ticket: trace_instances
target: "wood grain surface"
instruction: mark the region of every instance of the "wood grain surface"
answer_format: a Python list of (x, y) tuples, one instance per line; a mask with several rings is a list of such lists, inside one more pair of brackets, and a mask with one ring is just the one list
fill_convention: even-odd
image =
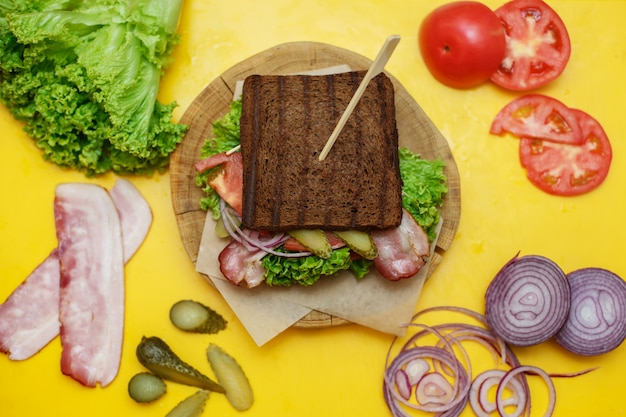
[[(373, 61), (351, 51), (326, 44), (311, 42), (294, 42), (279, 45), (249, 57), (229, 69), (203, 89), (182, 116), (180, 122), (189, 126), (189, 130), (182, 142), (171, 156), (170, 165), (170, 182), (173, 208), (182, 242), (192, 262), (196, 262), (206, 215), (199, 205), (203, 192), (195, 183), (196, 172), (193, 165), (200, 159), (201, 148), (206, 139), (211, 137), (212, 123), (227, 113), (237, 82), (252, 74), (290, 74), (339, 65), (347, 64), (354, 70), (366, 70)], [(432, 274), (454, 239), (461, 213), (459, 172), (447, 142), (418, 104), (391, 74), (387, 74), (392, 79), (395, 89), (396, 113), (400, 147), (406, 147), (428, 160), (439, 158), (445, 162), (445, 171), (449, 191), (445, 196), (441, 213), (444, 220), (434, 253), (428, 264), (428, 277)], [(347, 323), (344, 319), (313, 311), (294, 325), (298, 327), (313, 328), (334, 326)]]

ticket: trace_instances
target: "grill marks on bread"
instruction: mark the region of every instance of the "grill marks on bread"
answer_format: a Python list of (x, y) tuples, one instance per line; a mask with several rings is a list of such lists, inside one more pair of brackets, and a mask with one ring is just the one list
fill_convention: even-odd
[(320, 76), (266, 76), (252, 75), (245, 80), (242, 99), (243, 105), (241, 124), (241, 149), (244, 167), (243, 184), (243, 225), (249, 229), (279, 231), (307, 228), (321, 228), (327, 230), (366, 230), (396, 227), (401, 221), (401, 184), (398, 162), (398, 141), (395, 117), (393, 85), (386, 75), (381, 74), (372, 80), (325, 161), (318, 161), (319, 154), (366, 72), (350, 72), (340, 74)]

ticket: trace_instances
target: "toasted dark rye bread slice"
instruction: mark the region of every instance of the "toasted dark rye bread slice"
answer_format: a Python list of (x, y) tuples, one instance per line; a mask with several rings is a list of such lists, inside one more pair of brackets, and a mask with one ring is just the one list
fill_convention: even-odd
[(397, 227), (402, 217), (401, 183), (398, 158), (398, 138), (395, 116), (394, 89), (391, 81), (383, 72), (372, 80), (324, 162), (317, 160), (321, 151), (366, 72), (350, 72), (340, 74), (319, 76), (296, 75), (292, 76), (265, 76), (253, 75), (246, 78), (243, 89), (241, 127), (241, 150), (244, 168), (243, 179), (243, 226), (255, 230), (281, 231), (318, 228), (326, 230), (370, 230)]

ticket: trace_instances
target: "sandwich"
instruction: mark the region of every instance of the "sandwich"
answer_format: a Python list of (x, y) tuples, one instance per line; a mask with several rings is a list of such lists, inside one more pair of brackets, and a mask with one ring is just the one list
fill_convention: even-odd
[(269, 285), (310, 285), (321, 278), (348, 269), (360, 280), (373, 268), (390, 281), (411, 278), (426, 264), (438, 221), (438, 211), (446, 190), (442, 161), (425, 161), (405, 148), (399, 149), (393, 82), (383, 72), (372, 79), (326, 159), (319, 161), (319, 154), (364, 76), (363, 70), (332, 75), (251, 75), (244, 80), (242, 98), (232, 102), (230, 112), (213, 124), (213, 136), (204, 143), (196, 181), (206, 192), (200, 206), (211, 211), (217, 225), (216, 233), (230, 240), (219, 256), (220, 269), (225, 277), (235, 284), (253, 287), (264, 282)]

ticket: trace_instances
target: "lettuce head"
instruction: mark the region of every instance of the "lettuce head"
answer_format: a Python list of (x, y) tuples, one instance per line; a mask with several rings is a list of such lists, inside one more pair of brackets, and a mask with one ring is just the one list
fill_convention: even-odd
[(0, 100), (17, 120), (24, 122), (24, 129), (42, 151), (44, 158), (61, 166), (81, 171), (90, 176), (112, 171), (123, 174), (150, 174), (167, 166), (171, 154), (188, 128), (171, 120), (176, 103), (162, 104), (157, 98), (164, 69), (170, 64), (172, 51), (179, 39), (176, 30), (183, 0), (0, 0)]

